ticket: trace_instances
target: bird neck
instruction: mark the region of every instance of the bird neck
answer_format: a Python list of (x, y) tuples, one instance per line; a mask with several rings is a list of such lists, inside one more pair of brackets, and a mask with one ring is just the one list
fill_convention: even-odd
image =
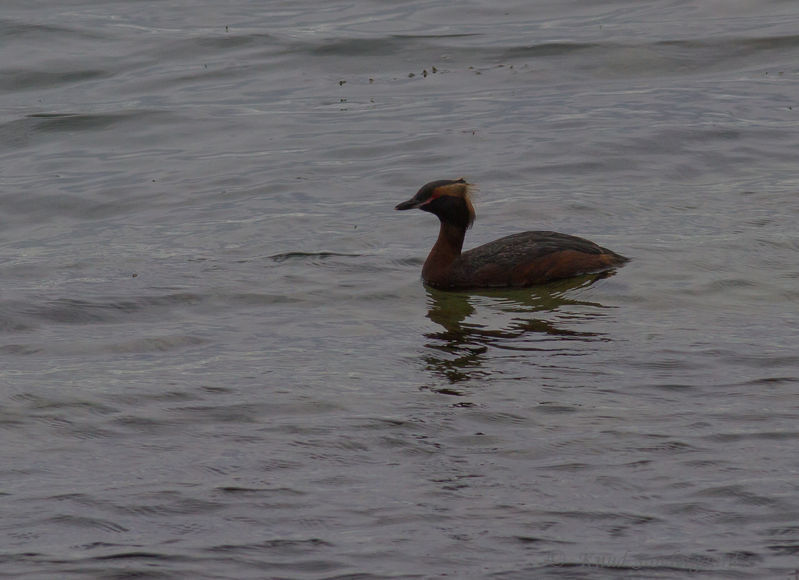
[(451, 265), (461, 254), (466, 228), (442, 220), (438, 237), (423, 266), (422, 275), (425, 281), (432, 284), (443, 282), (449, 273)]

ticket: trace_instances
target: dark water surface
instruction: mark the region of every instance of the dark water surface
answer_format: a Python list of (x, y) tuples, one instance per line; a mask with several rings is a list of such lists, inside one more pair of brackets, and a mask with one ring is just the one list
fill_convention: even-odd
[[(1, 578), (646, 578), (793, 579), (799, 569), (799, 9), (795, 1), (602, 2), (286, 1), (176, 2), (4, 2), (0, 18), (0, 274)], [(613, 277), (580, 279), (524, 291), (445, 294), (424, 288), (418, 274), (438, 226), (429, 214), (391, 210), (426, 181), (461, 176), (481, 185), (469, 246), (525, 229), (550, 229), (585, 236), (635, 259)]]

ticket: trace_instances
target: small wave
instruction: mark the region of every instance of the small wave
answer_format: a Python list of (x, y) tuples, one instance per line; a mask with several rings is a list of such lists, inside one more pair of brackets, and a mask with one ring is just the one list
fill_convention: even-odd
[(0, 83), (0, 91), (7, 92), (16, 92), (24, 90), (37, 90), (102, 78), (110, 76), (110, 71), (86, 69), (84, 70), (58, 71), (13, 70), (5, 72)]
[(11, 305), (15, 310), (32, 319), (65, 324), (85, 324), (111, 322), (117, 321), (132, 314), (156, 308), (195, 304), (202, 300), (201, 296), (190, 293), (177, 293), (168, 295), (139, 297), (135, 298), (99, 300), (95, 301), (67, 298), (60, 298), (48, 301), (43, 304), (24, 305), (17, 303)]
[(335, 257), (361, 257), (361, 254), (353, 254), (333, 252), (322, 251), (320, 252), (290, 252), (273, 255), (268, 257), (273, 261), (279, 263), (292, 260), (324, 260)]
[(63, 515), (58, 515), (49, 520), (55, 524), (97, 529), (107, 532), (123, 533), (129, 531), (129, 529), (119, 524), (105, 520), (83, 516)]
[(282, 539), (278, 538), (255, 543), (243, 544), (226, 544), (210, 547), (209, 551), (214, 552), (237, 553), (255, 552), (260, 553), (266, 550), (278, 550), (282, 553), (287, 552), (304, 554), (309, 549), (321, 547), (329, 547), (333, 545), (319, 538), (299, 539)]
[(209, 341), (198, 337), (190, 336), (169, 336), (167, 337), (149, 337), (121, 343), (114, 344), (107, 347), (107, 352), (120, 353), (130, 353), (163, 352), (205, 344)]

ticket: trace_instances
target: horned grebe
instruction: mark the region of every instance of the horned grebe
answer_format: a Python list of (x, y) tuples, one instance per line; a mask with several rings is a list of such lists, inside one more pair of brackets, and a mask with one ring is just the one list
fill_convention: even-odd
[(438, 289), (451, 289), (529, 286), (580, 275), (604, 272), (628, 262), (627, 258), (582, 238), (549, 231), (531, 231), (510, 235), (462, 253), (462, 248), (466, 230), (473, 224), (475, 214), (469, 194), (471, 185), (462, 178), (455, 180), (438, 180), (427, 183), (411, 199), (396, 206), (395, 210), (420, 209), (435, 214), (441, 222), (439, 236), (423, 266), (422, 277), (425, 283)]

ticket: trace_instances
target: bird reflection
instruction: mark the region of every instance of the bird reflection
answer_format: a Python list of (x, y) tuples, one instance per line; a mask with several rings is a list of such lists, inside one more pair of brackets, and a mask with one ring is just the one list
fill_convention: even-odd
[[(461, 395), (458, 384), (469, 380), (487, 377), (492, 372), (484, 368), (489, 347), (522, 351), (553, 351), (552, 340), (562, 341), (569, 340), (587, 341), (604, 339), (601, 334), (566, 328), (562, 322), (549, 320), (543, 317), (565, 307), (576, 306), (603, 309), (604, 305), (594, 302), (582, 301), (568, 297), (569, 292), (590, 286), (599, 279), (612, 275), (607, 273), (573, 278), (542, 286), (522, 289), (472, 292), (446, 292), (428, 288), (428, 319), (442, 327), (443, 331), (428, 333), (424, 336), (429, 339), (423, 359), (427, 369), (440, 378), (445, 379), (449, 386), (430, 388), (444, 394)], [(504, 328), (493, 328), (472, 320), (484, 310), (498, 311), (514, 314)], [(596, 317), (601, 313), (580, 315)], [(540, 340), (531, 340), (536, 334)]]

